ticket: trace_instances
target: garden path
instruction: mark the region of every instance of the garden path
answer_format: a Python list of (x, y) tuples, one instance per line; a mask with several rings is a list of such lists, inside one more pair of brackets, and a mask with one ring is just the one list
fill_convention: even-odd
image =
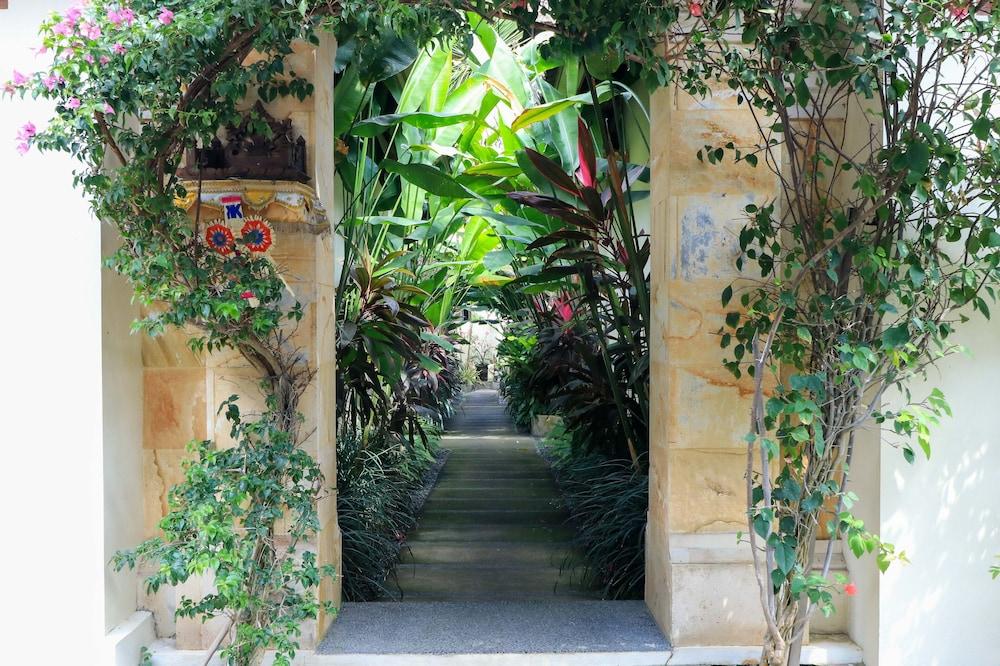
[(548, 465), (537, 453), (532, 436), (517, 433), (500, 403), (495, 389), (468, 392), (441, 445), (452, 451), (413, 531), (406, 540), (397, 573), (403, 601), (533, 601), (575, 598), (597, 598), (595, 593), (579, 583), (579, 555), (572, 546), (573, 534)]

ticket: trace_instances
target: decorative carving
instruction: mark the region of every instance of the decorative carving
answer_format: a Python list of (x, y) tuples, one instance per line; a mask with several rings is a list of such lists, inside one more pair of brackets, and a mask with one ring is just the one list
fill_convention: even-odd
[[(306, 173), (306, 147), (304, 137), (295, 138), (290, 119), (280, 120), (273, 119), (258, 100), (252, 112), (248, 112), (240, 124), (226, 127), (226, 143), (216, 137), (207, 148), (191, 148), (187, 150), (184, 167), (178, 173), (183, 177), (191, 179), (220, 180), (234, 178), (265, 180), (309, 182), (309, 177)], [(256, 131), (253, 120), (255, 116), (267, 124), (271, 132), (270, 137)]]

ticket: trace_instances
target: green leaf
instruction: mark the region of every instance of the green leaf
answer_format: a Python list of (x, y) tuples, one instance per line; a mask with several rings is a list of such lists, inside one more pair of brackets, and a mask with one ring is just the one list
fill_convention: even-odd
[(434, 373), (440, 373), (442, 369), (441, 365), (429, 357), (423, 354), (417, 354), (417, 356), (420, 366), (429, 372)]
[(511, 130), (516, 132), (531, 125), (549, 119), (564, 110), (572, 107), (579, 102), (571, 99), (563, 99), (527, 108), (514, 119), (510, 126)]
[(433, 195), (454, 199), (471, 198), (480, 198), (476, 194), (466, 188), (440, 169), (434, 166), (425, 164), (403, 164), (387, 158), (381, 164), (382, 168), (391, 173), (395, 173), (408, 182)]
[(985, 116), (981, 116), (973, 122), (971, 128), (974, 135), (979, 139), (984, 141), (989, 138), (991, 127), (991, 123), (989, 118)]
[(421, 331), (420, 336), (421, 339), (427, 341), (432, 342), (440, 346), (447, 351), (455, 351), (455, 346), (447, 339), (443, 337), (427, 331)]
[(476, 116), (470, 113), (418, 112), (387, 114), (373, 117), (356, 123), (350, 133), (355, 136), (368, 137), (374, 137), (396, 124), (403, 123), (419, 129), (430, 129), (455, 125), (477, 120)]
[(885, 329), (882, 335), (883, 348), (888, 349), (894, 349), (903, 346), (910, 340), (910, 336), (908, 326), (904, 323)]
[(774, 544), (774, 552), (775, 562), (784, 577), (794, 569), (796, 563), (795, 550), (788, 542), (783, 540)]

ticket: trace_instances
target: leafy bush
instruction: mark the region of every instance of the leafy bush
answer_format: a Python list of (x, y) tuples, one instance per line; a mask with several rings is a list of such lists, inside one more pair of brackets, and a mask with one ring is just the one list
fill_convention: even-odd
[(545, 391), (534, 382), (537, 340), (536, 336), (527, 334), (518, 335), (512, 327), (499, 343), (497, 351), (500, 372), (502, 380), (499, 391), (505, 401), (505, 408), (517, 428), (524, 430), (529, 429), (533, 418), (537, 414), (546, 413)]
[(343, 541), (342, 587), (344, 599), (350, 601), (363, 601), (396, 596), (397, 592), (391, 578), (403, 536), (415, 525), (417, 508), (415, 498), (422, 486), (425, 475), (435, 461), (439, 432), (432, 424), (425, 423), (422, 430), (429, 435), (426, 444), (418, 437), (412, 446), (399, 437), (368, 441), (349, 433), (338, 438), (338, 512)]
[(648, 475), (636, 471), (630, 460), (609, 458), (599, 453), (581, 455), (572, 445), (572, 435), (559, 425), (544, 442), (543, 449), (553, 466), (560, 489), (577, 529), (577, 539), (584, 551), (586, 559), (584, 575), (588, 582), (601, 587), (606, 599), (637, 599), (643, 596), (645, 569), (645, 532), (648, 503)]

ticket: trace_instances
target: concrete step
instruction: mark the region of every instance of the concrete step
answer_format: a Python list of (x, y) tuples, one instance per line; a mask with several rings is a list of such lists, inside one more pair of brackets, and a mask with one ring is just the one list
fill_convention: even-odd
[(497, 509), (475, 510), (447, 510), (437, 509), (426, 512), (418, 519), (418, 527), (477, 525), (563, 525), (568, 519), (567, 513), (552, 507), (532, 510), (515, 510)]
[(512, 493), (505, 495), (494, 491), (488, 492), (477, 492), (473, 491), (454, 497), (441, 498), (434, 496), (425, 503), (424, 510), (425, 515), (441, 510), (487, 510), (499, 507), (514, 511), (527, 511), (547, 509), (563, 509), (561, 499), (553, 498), (550, 494), (540, 495), (526, 495), (518, 493)]
[(509, 489), (513, 492), (521, 488), (548, 488), (551, 495), (556, 495), (555, 483), (551, 477), (534, 476), (530, 477), (504, 478), (485, 478), (481, 477), (471, 478), (466, 475), (449, 476), (442, 472), (434, 492), (448, 488), (461, 488), (466, 489), (470, 488), (487, 489)]
[(516, 566), (486, 567), (478, 565), (407, 564), (397, 567), (396, 580), (405, 598), (415, 599), (418, 594), (425, 600), (429, 597), (469, 600), (509, 600), (558, 596), (591, 596), (592, 592), (578, 584), (580, 576), (572, 570), (560, 571), (559, 567), (539, 566), (534, 567)]
[(538, 499), (551, 500), (554, 495), (552, 488), (549, 484), (522, 484), (515, 488), (504, 486), (488, 486), (484, 484), (475, 486), (455, 484), (446, 485), (438, 485), (433, 491), (428, 502), (440, 500), (456, 499), (495, 498), (499, 501), (514, 497), (521, 499)]
[(452, 564), (490, 562), (521, 566), (550, 566), (558, 568), (568, 564), (579, 563), (580, 557), (571, 542), (489, 542), (471, 543), (464, 541), (411, 542), (401, 550), (400, 559), (401, 563), (436, 564)]
[(420, 525), (407, 536), (406, 543), (411, 545), (415, 543), (443, 541), (488, 542), (497, 541), (520, 542), (558, 542), (571, 541), (575, 535), (574, 531), (566, 525), (534, 525), (530, 526), (520, 525), (467, 525), (463, 526), (445, 525)]
[(467, 467), (456, 466), (451, 468), (446, 464), (441, 472), (441, 476), (453, 477), (458, 476), (464, 479), (525, 479), (530, 478), (551, 479), (552, 475), (547, 467), (530, 465), (505, 465), (501, 467), (489, 468), (483, 465), (471, 465)]

